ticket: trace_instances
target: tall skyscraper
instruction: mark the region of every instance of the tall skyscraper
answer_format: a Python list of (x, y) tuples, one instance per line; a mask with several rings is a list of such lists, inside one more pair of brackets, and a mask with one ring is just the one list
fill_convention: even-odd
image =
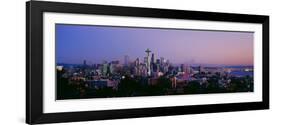
[(156, 64), (159, 64), (160, 66), (160, 59), (156, 59)]
[(106, 63), (105, 62), (102, 66), (102, 73), (104, 76), (107, 75), (108, 71), (108, 64)]
[(140, 62), (138, 57), (135, 61), (134, 69), (135, 71), (135, 75), (140, 75)]
[(127, 66), (129, 65), (129, 56), (127, 55), (125, 55), (124, 60), (124, 65)]
[(86, 65), (86, 60), (83, 60), (83, 65), (86, 66), (87, 64)]
[(115, 64), (111, 63), (109, 63), (109, 70), (110, 74), (113, 74), (115, 69)]
[(155, 57), (154, 53), (152, 53), (151, 60), (152, 65), (154, 62), (155, 64)]
[(186, 65), (182, 64), (180, 66), (180, 72), (184, 72), (184, 68), (185, 66)]
[(163, 66), (164, 64), (164, 57), (160, 57), (160, 65)]
[(138, 57), (135, 61), (135, 66), (139, 66), (140, 62), (140, 61)]

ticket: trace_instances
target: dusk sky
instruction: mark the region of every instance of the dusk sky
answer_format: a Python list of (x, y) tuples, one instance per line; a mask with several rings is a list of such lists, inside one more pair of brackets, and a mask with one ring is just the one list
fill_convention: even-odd
[(83, 63), (83, 60), (87, 60), (87, 64), (100, 63), (104, 60), (109, 61), (117, 60), (124, 62), (124, 56), (127, 54), (132, 62), (137, 58), (143, 59), (146, 55), (145, 50), (148, 48), (155, 54), (156, 58), (164, 57), (174, 64), (180, 64), (184, 63), (191, 64), (229, 65), (253, 65), (253, 33), (247, 32), (234, 32), (212, 31), (186, 30), (166, 29), (159, 29), (127, 27), (94, 26), (72, 25), (56, 24), (56, 59), (57, 63), (79, 64)]

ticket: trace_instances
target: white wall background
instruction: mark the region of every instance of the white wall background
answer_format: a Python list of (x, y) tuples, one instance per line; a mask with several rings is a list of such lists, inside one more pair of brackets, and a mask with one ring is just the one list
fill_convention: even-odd
[[(142, 118), (127, 119), (84, 122), (68, 123), (61, 123), (61, 125), (68, 125), (75, 124), (83, 125), (87, 124), (106, 125), (110, 124), (123, 125), (129, 124), (140, 125), (151, 124), (172, 125), (180, 124), (213, 125), (232, 125), (255, 124), (280, 124), (281, 112), (281, 64), (281, 30), (281, 8), (278, 0), (106, 0), (63, 0), (66, 1), (111, 5), (133, 6), (142, 7), (164, 8), (188, 10), (210, 11), (236, 13), (259, 14), (270, 15), (270, 63), (270, 67), (271, 108), (270, 110), (248, 111), (239, 112), (217, 113), (194, 115), (168, 116), (164, 117)], [(0, 4), (0, 87), (0, 124), (6, 125), (4, 124), (15, 125), (24, 124), (25, 114), (25, 0), (3, 0)]]

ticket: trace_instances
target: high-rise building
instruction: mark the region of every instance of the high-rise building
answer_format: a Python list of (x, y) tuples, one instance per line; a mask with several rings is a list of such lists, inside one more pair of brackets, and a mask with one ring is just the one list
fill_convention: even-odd
[(147, 59), (148, 61), (147, 57), (144, 57), (143, 63), (147, 66)]
[(189, 72), (189, 68), (188, 65), (182, 64), (181, 65), (181, 72), (183, 72), (189, 74), (190, 70)]
[(140, 62), (138, 57), (135, 61), (134, 70), (135, 73), (134, 74), (138, 76), (140, 75)]
[(160, 65), (163, 66), (164, 64), (164, 57), (160, 57)]
[(141, 64), (139, 70), (141, 76), (148, 76), (147, 72), (148, 74), (147, 69), (146, 67), (148, 67), (144, 64)]
[(104, 76), (107, 75), (108, 71), (108, 64), (106, 63), (104, 63), (102, 67), (102, 73)]
[(115, 64), (111, 63), (109, 65), (109, 70), (110, 74), (114, 74), (115, 68)]
[(83, 60), (83, 65), (86, 66), (87, 65), (86, 60)]
[(205, 72), (204, 69), (204, 67), (200, 65), (199, 68), (199, 72), (200, 74), (204, 72)]
[(140, 62), (140, 61), (138, 57), (135, 61), (135, 66), (139, 66)]
[(167, 64), (168, 64), (169, 66), (170, 62), (167, 58), (166, 63)]
[(155, 62), (155, 56), (153, 52), (151, 58), (151, 63), (154, 64)]
[(160, 59), (156, 59), (156, 64), (160, 64)]
[(184, 64), (181, 64), (179, 70), (180, 72), (184, 72)]
[(129, 56), (127, 55), (125, 55), (124, 60), (124, 65), (127, 66), (129, 65)]

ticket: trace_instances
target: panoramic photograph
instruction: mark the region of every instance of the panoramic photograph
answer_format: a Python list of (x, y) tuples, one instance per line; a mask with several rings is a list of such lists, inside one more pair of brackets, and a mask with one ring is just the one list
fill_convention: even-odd
[(75, 99), (100, 98), (129, 97), (150, 96), (185, 95), (198, 94), (216, 94), (227, 93), (250, 92), (254, 92), (254, 36), (254, 32), (222, 31), (183, 29), (140, 27), (107, 26), (91, 25), (60, 24), (56, 24), (55, 30), (56, 42), (56, 100)]

